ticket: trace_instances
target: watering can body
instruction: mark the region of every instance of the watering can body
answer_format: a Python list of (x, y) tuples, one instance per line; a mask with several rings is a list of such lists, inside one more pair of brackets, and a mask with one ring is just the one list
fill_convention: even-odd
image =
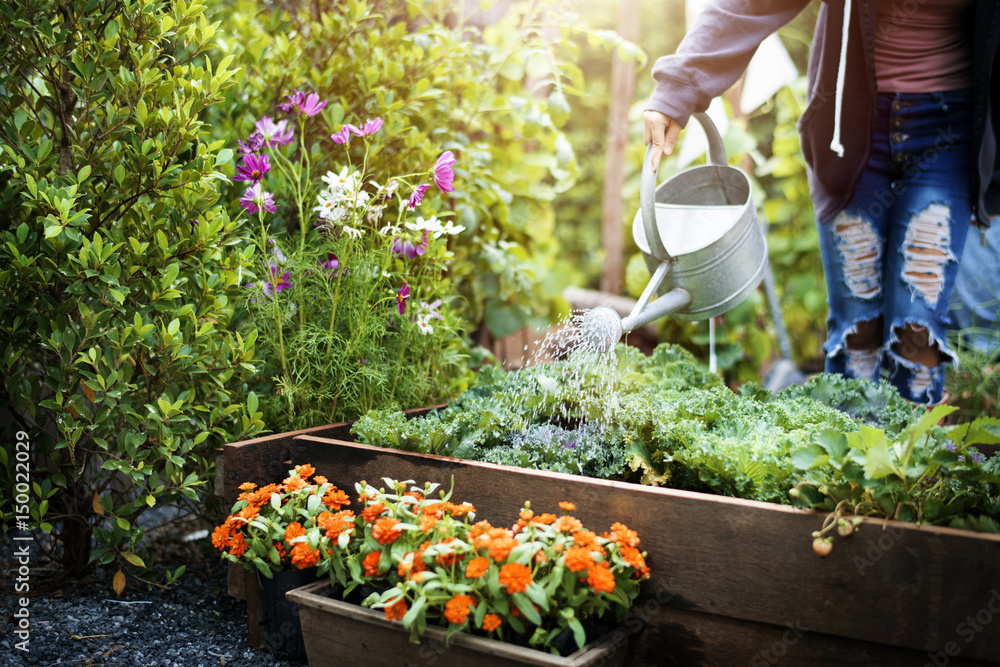
[(721, 137), (709, 117), (704, 112), (692, 115), (704, 128), (709, 142), (709, 164), (685, 169), (657, 186), (647, 151), (643, 166), (641, 190), (641, 207), (633, 222), (633, 235), (652, 276), (632, 313), (621, 321), (610, 308), (598, 307), (584, 323), (585, 334), (595, 347), (606, 349), (616, 343), (621, 334), (666, 315), (685, 320), (705, 320), (730, 310), (748, 296), (763, 279), (768, 265), (767, 246), (754, 207), (750, 179), (744, 172), (728, 165)]

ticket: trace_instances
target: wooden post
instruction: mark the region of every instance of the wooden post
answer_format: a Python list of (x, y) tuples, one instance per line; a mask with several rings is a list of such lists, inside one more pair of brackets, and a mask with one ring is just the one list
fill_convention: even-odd
[[(601, 291), (621, 294), (624, 276), (623, 206), (622, 193), (625, 177), (625, 151), (629, 139), (628, 112), (635, 90), (635, 79), (634, 64), (624, 62), (617, 53), (613, 57), (611, 77), (611, 99), (608, 119), (602, 216), (602, 244), (605, 251), (605, 258), (600, 283)], [(618, 7), (617, 30), (622, 37), (634, 42), (639, 38), (639, 13), (638, 0), (621, 0)]]

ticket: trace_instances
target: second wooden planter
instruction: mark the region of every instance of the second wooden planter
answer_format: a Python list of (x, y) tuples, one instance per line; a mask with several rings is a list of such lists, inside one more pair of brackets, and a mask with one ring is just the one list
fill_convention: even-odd
[(639, 532), (653, 575), (625, 622), (626, 629), (643, 630), (629, 642), (627, 665), (752, 665), (797, 664), (820, 665), (903, 665), (968, 666), (1000, 663), (1000, 535), (896, 522), (865, 521), (854, 536), (837, 540), (832, 555), (821, 559), (811, 552), (811, 532), (820, 528), (825, 515), (792, 507), (380, 448), (301, 434), (292, 439), (291, 463), (311, 463), (319, 474), (350, 493), (359, 479), (376, 484), (383, 478), (454, 485), (454, 500), (474, 503), (479, 515), (498, 525), (512, 525), (525, 499), (539, 512), (556, 511), (559, 500), (575, 502), (582, 523), (602, 531), (618, 520)]

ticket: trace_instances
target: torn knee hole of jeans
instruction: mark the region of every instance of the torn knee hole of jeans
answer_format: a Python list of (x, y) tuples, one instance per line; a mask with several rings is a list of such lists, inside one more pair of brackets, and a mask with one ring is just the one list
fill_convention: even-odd
[(904, 243), (904, 255), (903, 278), (912, 289), (921, 295), (930, 306), (936, 306), (943, 287), (945, 267), (949, 261), (954, 261), (955, 257), (950, 250), (951, 243), (950, 214), (950, 208), (942, 204), (932, 204), (913, 216), (908, 226)]
[(880, 240), (867, 220), (850, 214), (842, 213), (833, 223), (839, 250), (843, 259), (844, 279), (852, 294), (859, 298), (871, 298), (877, 296), (881, 290), (880, 277), (880, 263), (882, 251)]
[(858, 350), (845, 348), (845, 364), (849, 375), (856, 378), (865, 379), (873, 379), (876, 371), (880, 364), (881, 348), (877, 348), (868, 350)]

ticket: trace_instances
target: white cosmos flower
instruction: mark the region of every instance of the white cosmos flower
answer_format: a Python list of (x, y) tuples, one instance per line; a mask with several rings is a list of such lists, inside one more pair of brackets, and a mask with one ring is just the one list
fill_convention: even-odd
[(439, 236), (441, 228), (442, 230), (441, 223), (435, 216), (431, 216), (428, 220), (418, 216), (414, 222), (408, 222), (404, 225), (410, 230), (420, 232), (427, 231), (435, 235), (435, 237)]
[(359, 239), (362, 235), (362, 231), (358, 229), (345, 225), (342, 228), (343, 233), (354, 239)]
[(456, 235), (465, 230), (465, 226), (457, 226), (449, 219), (442, 223), (439, 231), (434, 233), (434, 237), (438, 238), (443, 234)]
[(417, 327), (419, 332), (424, 335), (428, 335), (433, 333), (433, 329), (430, 324), (426, 319), (419, 319), (417, 322)]

